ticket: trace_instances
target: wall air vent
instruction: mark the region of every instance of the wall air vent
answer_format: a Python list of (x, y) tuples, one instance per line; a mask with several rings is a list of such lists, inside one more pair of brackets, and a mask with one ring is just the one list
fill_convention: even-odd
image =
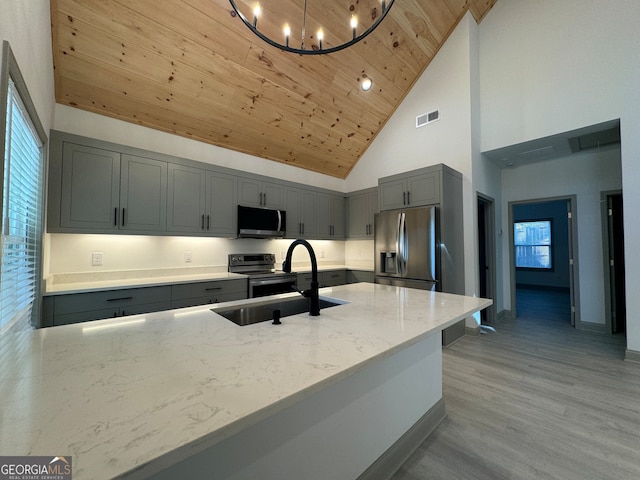
[(436, 121), (440, 119), (439, 109), (434, 111), (416, 116), (416, 128), (418, 128), (428, 124)]

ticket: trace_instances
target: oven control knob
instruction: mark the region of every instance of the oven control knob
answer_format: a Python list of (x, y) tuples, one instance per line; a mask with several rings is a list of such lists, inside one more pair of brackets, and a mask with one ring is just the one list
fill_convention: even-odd
[(275, 256), (273, 254), (269, 254), (271, 255), (268, 255), (268, 259), (270, 262), (274, 262), (275, 260)]
[(232, 262), (236, 262), (238, 261), (238, 257), (236, 256), (232, 256), (231, 259)]

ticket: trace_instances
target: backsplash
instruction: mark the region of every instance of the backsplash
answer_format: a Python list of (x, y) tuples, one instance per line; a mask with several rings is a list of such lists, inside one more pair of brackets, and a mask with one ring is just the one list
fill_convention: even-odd
[[(179, 274), (226, 272), (229, 253), (275, 253), (277, 265), (281, 265), (284, 254), (291, 243), (291, 239), (264, 240), (252, 239), (228, 239), (195, 237), (112, 235), (48, 234), (45, 243), (45, 258), (43, 275), (46, 279), (55, 276), (62, 279), (65, 275), (86, 274), (101, 274), (114, 279), (119, 276), (123, 278), (144, 273), (144, 276)], [(352, 241), (310, 240), (320, 265), (351, 264), (356, 267), (373, 268), (373, 242), (368, 240)], [(306, 249), (297, 246), (293, 256), (293, 265), (299, 269), (310, 265)], [(102, 266), (92, 266), (92, 255), (95, 251), (102, 254)], [(191, 262), (184, 261), (190, 256)]]

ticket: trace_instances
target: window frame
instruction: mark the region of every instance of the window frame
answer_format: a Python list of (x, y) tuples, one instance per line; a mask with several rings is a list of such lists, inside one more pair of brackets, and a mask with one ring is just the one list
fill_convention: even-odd
[[(513, 220), (513, 237), (514, 259), (514, 266), (517, 271), (522, 271), (546, 273), (550, 273), (555, 271), (554, 237), (554, 233), (553, 218), (548, 218), (537, 218), (517, 220)], [(533, 223), (535, 222), (549, 222), (550, 240), (550, 244), (548, 245), (539, 244), (523, 245), (517, 245), (516, 240), (515, 225), (521, 223)], [(518, 246), (540, 246), (549, 247), (550, 263), (550, 267), (523, 267), (517, 265), (518, 257), (516, 250)]]
[[(8, 41), (4, 40), (2, 44), (2, 53), (0, 69), (0, 198), (4, 198), (4, 181), (5, 171), (4, 164), (7, 146), (7, 117), (9, 81), (11, 79), (40, 141), (42, 145), (42, 171), (40, 188), (41, 194), (41, 213), (38, 220), (40, 233), (38, 257), (36, 264), (36, 276), (34, 300), (30, 322), (33, 327), (40, 327), (42, 303), (42, 289), (43, 243), (44, 221), (46, 202), (45, 198), (46, 194), (47, 158), (47, 150), (48, 138), (39, 118), (26, 84), (12, 50)], [(10, 323), (2, 327), (2, 331), (9, 330), (15, 327), (19, 329), (27, 326), (17, 326)], [(2, 275), (2, 262), (0, 262), (0, 279)]]

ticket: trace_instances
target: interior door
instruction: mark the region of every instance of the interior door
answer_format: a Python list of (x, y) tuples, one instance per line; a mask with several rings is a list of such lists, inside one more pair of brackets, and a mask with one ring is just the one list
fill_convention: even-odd
[(621, 194), (616, 194), (607, 196), (609, 247), (609, 263), (612, 333), (624, 333), (626, 328), (625, 273), (624, 244), (623, 221), (623, 207)]

